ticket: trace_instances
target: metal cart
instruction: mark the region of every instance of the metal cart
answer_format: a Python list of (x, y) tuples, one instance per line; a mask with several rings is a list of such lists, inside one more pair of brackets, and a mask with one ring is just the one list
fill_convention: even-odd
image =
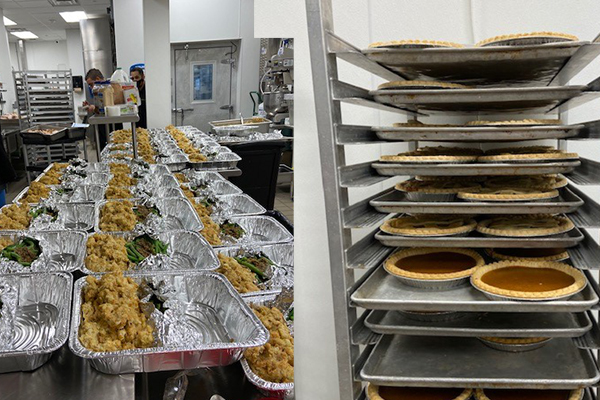
[[(431, 295), (423, 299), (403, 299), (394, 281), (386, 287), (387, 275), (379, 266), (394, 249), (377, 240), (378, 227), (389, 214), (380, 212), (371, 203), (382, 209), (377, 199), (390, 192), (390, 176), (379, 175), (370, 162), (348, 165), (345, 160), (346, 149), (350, 146), (385, 143), (371, 127), (343, 124), (340, 102), (403, 113), (414, 119), (431, 112), (487, 109), (499, 112), (504, 106), (496, 104), (497, 97), (489, 96), (486, 104), (472, 97), (442, 99), (397, 97), (393, 99), (339, 80), (337, 62), (341, 59), (382, 78), (391, 81), (419, 78), (418, 66), (406, 65), (406, 59), (399, 54), (396, 65), (385, 65), (368, 52), (364, 52), (334, 34), (332, 0), (306, 0), (308, 27), (323, 179), (329, 243), (340, 395), (341, 399), (365, 399), (364, 382), (395, 386), (534, 388), (540, 389), (588, 387), (598, 383), (600, 375), (590, 349), (599, 348), (594, 338), (599, 333), (590, 311), (597, 308), (598, 285), (586, 270), (591, 286), (587, 303), (577, 310), (573, 304), (559, 305), (549, 303), (545, 309), (532, 309), (528, 315), (554, 323), (557, 316), (590, 318), (593, 326), (587, 324), (587, 334), (572, 325), (567, 338), (554, 341), (552, 348), (540, 349), (535, 370), (542, 372), (535, 377), (526, 361), (534, 358), (519, 358), (519, 362), (505, 360), (501, 352), (480, 354), (472, 344), (476, 326), (468, 324), (454, 330), (442, 323), (411, 326), (395, 313), (399, 309), (429, 310), (435, 305), (446, 310), (461, 308), (448, 297), (440, 296), (433, 306)], [(597, 38), (593, 43), (577, 45), (561, 52), (562, 62), (536, 83), (529, 77), (523, 80), (545, 88), (538, 92), (564, 91), (562, 84), (578, 73), (600, 53), (600, 44)], [(597, 268), (598, 246), (585, 229), (600, 227), (600, 205), (584, 195), (584, 205), (569, 215), (584, 238), (569, 250), (574, 265), (583, 269)], [(598, 79), (573, 94), (546, 102), (513, 104), (513, 109), (553, 111), (562, 113), (598, 96)], [(465, 297), (460, 299), (464, 311), (512, 312), (513, 317), (508, 327), (519, 330), (525, 318), (524, 309), (510, 303), (502, 305), (478, 302), (472, 293), (463, 293)], [(567, 175), (570, 181), (582, 185), (600, 185), (600, 163), (582, 158), (581, 165)], [(348, 190), (387, 182), (388, 189), (351, 205)], [(465, 70), (463, 53), (453, 52), (453, 56), (421, 61), (421, 65), (451, 66), (460, 73)], [(586, 123), (570, 140), (600, 140), (600, 120)], [(531, 89), (511, 88), (502, 90), (505, 101), (517, 101), (516, 95), (520, 90), (531, 94)], [(571, 354), (558, 369), (545, 352)], [(374, 227), (370, 234), (358, 241), (352, 241), (352, 229)], [(431, 367), (440, 353), (428, 349), (443, 349), (445, 372)], [(469, 357), (457, 358), (464, 368), (454, 368), (447, 363), (461, 351)], [(528, 336), (552, 334), (534, 325)], [(397, 212), (408, 205), (395, 201), (386, 204)], [(474, 361), (478, 356), (492, 361), (483, 367)], [(487, 69), (494, 64), (487, 59), (478, 66)], [(417, 148), (419, 142), (395, 138), (409, 143), (411, 149)], [(557, 139), (556, 133), (547, 133), (544, 138)], [(585, 399), (596, 398), (588, 388)], [(366, 272), (356, 280), (358, 268)], [(569, 379), (560, 372), (574, 372)], [(456, 141), (456, 136), (449, 135), (445, 140)], [(451, 377), (447, 371), (461, 370)], [(422, 206), (419, 212), (433, 212)], [(524, 240), (523, 247), (535, 247)], [(559, 148), (566, 141), (558, 138)], [(450, 340), (439, 336), (457, 336)], [(409, 175), (424, 172), (413, 170)], [(513, 369), (505, 368), (508, 361)]]

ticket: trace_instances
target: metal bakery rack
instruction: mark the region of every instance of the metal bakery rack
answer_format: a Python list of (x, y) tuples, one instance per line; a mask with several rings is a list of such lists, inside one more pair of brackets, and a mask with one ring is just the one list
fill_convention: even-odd
[[(386, 164), (375, 161), (350, 165), (345, 162), (347, 147), (406, 141), (415, 150), (419, 141), (458, 142), (503, 142), (554, 138), (560, 148), (569, 140), (600, 140), (600, 120), (559, 127), (490, 129), (485, 127), (434, 127), (396, 128), (349, 125), (342, 121), (341, 102), (400, 113), (416, 118), (433, 113), (564, 112), (599, 97), (600, 79), (583, 86), (564, 86), (600, 53), (600, 40), (545, 45), (541, 47), (445, 49), (370, 49), (363, 52), (334, 34), (332, 0), (306, 0), (320, 151), (328, 229), (340, 395), (341, 399), (365, 399), (364, 382), (393, 386), (565, 389), (586, 388), (585, 399), (596, 399), (590, 388), (600, 382), (600, 372), (591, 350), (599, 348), (599, 330), (590, 310), (597, 309), (600, 289), (588, 270), (599, 269), (600, 248), (586, 230), (600, 227), (600, 205), (571, 184), (561, 190), (559, 199), (553, 202), (520, 204), (518, 212), (514, 206), (485, 203), (412, 203), (391, 188), (391, 176), (515, 175), (561, 173), (576, 185), (600, 185), (600, 163), (589, 159), (541, 164), (461, 164), (427, 165)], [(383, 270), (382, 263), (396, 246), (483, 247), (552, 247), (557, 243), (568, 248), (571, 264), (583, 270), (590, 283), (586, 289), (569, 300), (540, 303), (490, 300), (470, 286), (444, 292), (423, 292), (401, 284)], [(515, 240), (479, 236), (418, 239), (387, 235), (378, 229), (390, 213), (424, 213), (503, 214), (514, 213), (567, 213), (577, 228), (560, 237)], [(428, 79), (475, 85), (479, 88), (447, 91), (370, 91), (338, 79), (338, 59), (387, 80)], [(515, 355), (493, 350), (478, 342), (475, 336), (554, 337), (553, 341), (537, 351)], [(454, 321), (421, 322), (405, 317), (406, 311), (469, 311), (470, 317)], [(383, 182), (388, 188), (361, 201), (349, 203), (349, 189), (372, 187)], [(362, 240), (352, 241), (354, 228), (373, 229)], [(480, 320), (477, 313), (488, 313), (486, 320)]]

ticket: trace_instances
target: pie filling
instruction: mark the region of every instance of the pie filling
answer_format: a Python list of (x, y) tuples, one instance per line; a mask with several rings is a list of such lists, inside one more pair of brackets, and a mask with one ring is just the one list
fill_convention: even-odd
[(494, 252), (501, 255), (516, 257), (528, 257), (526, 258), (539, 257), (541, 258), (546, 257), (555, 256), (565, 252), (565, 248), (506, 248), (504, 249), (494, 249)]
[(464, 390), (455, 388), (425, 388), (413, 387), (409, 388), (399, 387), (393, 387), (381, 386), (379, 389), (379, 396), (386, 400), (453, 400), (462, 394)]
[(550, 268), (531, 268), (519, 266), (511, 266), (509, 267), (496, 269), (484, 274), (480, 279), (487, 284), (502, 289), (523, 292), (545, 292), (557, 290), (565, 288), (575, 283), (575, 279), (570, 275), (564, 272)]
[(429, 274), (442, 274), (453, 273), (470, 269), (477, 265), (476, 260), (469, 256), (464, 254), (451, 252), (440, 252), (410, 256), (401, 259), (396, 262), (395, 266), (403, 270), (411, 272)]
[(572, 391), (566, 390), (532, 390), (520, 389), (516, 390), (512, 389), (485, 389), (484, 394), (491, 400), (568, 400)]

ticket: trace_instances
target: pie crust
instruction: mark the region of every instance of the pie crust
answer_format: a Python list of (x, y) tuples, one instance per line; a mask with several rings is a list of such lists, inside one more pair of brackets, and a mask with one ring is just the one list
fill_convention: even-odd
[(566, 41), (578, 41), (579, 39), (577, 36), (569, 34), (555, 32), (545, 31), (539, 31), (541, 32), (536, 32), (515, 34), (501, 35), (489, 38), (481, 41), (475, 44), (475, 47), (479, 47), (487, 45), (491, 45), (492, 43), (497, 42), (515, 39), (530, 38), (552, 38), (563, 39)]
[(430, 47), (434, 48), (437, 47), (460, 48), (464, 48), (465, 46), (461, 44), (452, 42), (445, 41), (425, 40), (417, 40), (410, 39), (406, 40), (400, 40), (380, 42), (375, 42), (370, 44), (368, 48), (404, 47), (403, 46), (409, 47), (415, 45), (426, 47)]
[[(545, 262), (521, 260), (515, 261), (502, 261), (486, 265), (477, 269), (471, 276), (471, 282), (473, 286), (485, 292), (500, 296), (519, 299), (546, 300), (563, 297), (575, 294), (581, 290), (587, 285), (587, 281), (583, 273), (577, 269), (566, 264), (562, 263), (546, 261)], [(572, 277), (575, 281), (568, 286), (554, 290), (534, 292), (532, 291), (519, 291), (501, 288), (482, 281), (483, 276), (492, 271), (509, 267), (542, 268), (560, 271)]]
[(399, 217), (390, 219), (384, 222), (380, 229), (387, 233), (399, 235), (416, 236), (446, 236), (467, 233), (473, 231), (477, 225), (476, 221), (469, 216), (453, 215), (409, 215)]
[[(379, 386), (369, 383), (367, 387), (367, 400), (386, 400), (379, 395)], [(473, 393), (473, 389), (464, 389), (462, 393), (457, 397), (447, 400), (466, 400), (470, 399)]]
[(526, 256), (528, 257), (502, 254), (503, 249), (488, 249), (487, 251), (490, 256), (496, 260), (505, 261), (525, 260), (530, 261), (558, 261), (568, 259), (570, 254), (565, 250), (559, 253), (551, 255), (538, 257), (532, 256)]
[(541, 175), (537, 176), (499, 176), (486, 178), (482, 186), (489, 188), (495, 188), (499, 189), (508, 187), (513, 188), (528, 188), (540, 190), (555, 189), (562, 188), (568, 184), (568, 180), (562, 175)]
[(449, 178), (445, 180), (426, 181), (410, 180), (398, 183), (395, 187), (396, 190), (407, 192), (415, 192), (427, 194), (455, 194), (464, 191), (475, 191), (480, 189), (480, 185), (472, 182), (453, 179)]
[[(581, 400), (583, 396), (584, 392), (584, 389), (577, 389), (571, 391), (567, 400)], [(474, 398), (476, 399), (474, 400), (494, 400), (485, 395), (485, 389), (476, 389)]]
[(419, 121), (413, 120), (414, 121), (410, 121), (401, 123), (394, 123), (393, 122), (392, 127), (401, 128), (426, 128), (447, 127), (456, 127), (460, 125), (446, 124), (425, 124)]
[(462, 191), (458, 193), (457, 198), (468, 200), (493, 201), (518, 201), (541, 200), (551, 199), (556, 197), (559, 195), (558, 191), (554, 189), (544, 190), (544, 191), (522, 187), (523, 188), (483, 188), (476, 191)]
[(568, 153), (561, 150), (555, 149), (549, 146), (530, 146), (528, 147), (507, 148), (495, 149), (486, 151), (485, 155), (479, 157), (478, 161), (486, 162), (495, 161), (514, 161), (536, 159), (542, 160), (561, 159), (569, 159), (578, 158), (578, 153)]
[[(451, 248), (411, 248), (401, 250), (393, 254), (385, 261), (384, 266), (387, 272), (393, 275), (414, 279), (431, 281), (432, 280), (448, 280), (468, 277), (479, 267), (483, 266), (485, 262), (481, 255), (475, 251), (469, 249)], [(398, 261), (410, 257), (420, 255), (434, 254), (437, 253), (454, 253), (464, 255), (472, 258), (476, 265), (471, 268), (449, 273), (423, 273), (411, 271), (401, 268), (396, 265)]]
[(465, 126), (517, 126), (540, 125), (561, 125), (561, 119), (524, 119), (522, 120), (510, 120), (496, 121), (476, 120), (468, 122)]
[(529, 237), (546, 236), (568, 232), (574, 228), (574, 225), (568, 217), (555, 215), (515, 215), (501, 216), (480, 221), (477, 226), (477, 231), (488, 235), (510, 237)]
[(543, 342), (550, 339), (545, 337), (523, 338), (515, 338), (493, 337), (480, 337), (484, 340), (501, 344), (512, 345), (522, 345), (533, 344)]
[(439, 146), (437, 147), (424, 147), (414, 151), (402, 153), (395, 155), (385, 155), (380, 157), (380, 161), (387, 162), (429, 162), (440, 163), (444, 162), (463, 163), (473, 162), (477, 160), (481, 153), (482, 150), (470, 148), (448, 147)]
[(435, 81), (407, 80), (403, 81), (394, 81), (383, 83), (378, 86), (378, 90), (395, 90), (414, 89), (412, 90), (421, 89), (467, 89), (470, 87), (463, 85), (459, 84)]

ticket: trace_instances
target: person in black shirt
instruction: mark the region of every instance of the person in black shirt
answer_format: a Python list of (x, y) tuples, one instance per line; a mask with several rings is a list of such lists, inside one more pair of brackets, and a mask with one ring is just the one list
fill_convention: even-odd
[[(17, 179), (17, 175), (10, 161), (10, 158), (4, 146), (4, 140), (0, 134), (0, 198), (4, 198), (6, 185), (11, 182)], [(1, 122), (0, 120), (0, 133), (1, 131)], [(0, 202), (0, 206), (5, 205)]]
[(136, 67), (130, 70), (131, 78), (136, 84), (139, 92), (141, 103), (138, 108), (139, 114), (139, 120), (136, 124), (137, 127), (147, 128), (147, 118), (146, 103), (145, 80), (145, 75), (143, 69), (139, 67)]

